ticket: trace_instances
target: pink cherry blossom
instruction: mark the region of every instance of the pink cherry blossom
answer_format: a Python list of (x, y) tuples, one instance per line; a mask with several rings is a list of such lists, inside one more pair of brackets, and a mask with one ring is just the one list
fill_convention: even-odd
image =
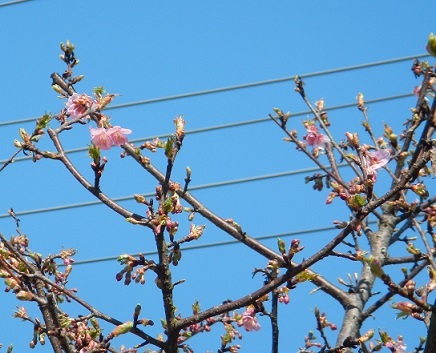
[(128, 141), (127, 137), (124, 135), (129, 134), (133, 131), (125, 128), (121, 128), (120, 126), (115, 126), (106, 130), (107, 133), (110, 137), (112, 141), (114, 146), (120, 146), (124, 144)]
[(288, 294), (286, 293), (287, 294), (283, 294), (278, 297), (279, 302), (281, 303), (288, 304), (290, 302), (290, 298)]
[(364, 158), (364, 166), (363, 166), (365, 169), (367, 174), (370, 175), (374, 174), (377, 169), (381, 168), (386, 165), (389, 161), (391, 155), (389, 150), (385, 149), (381, 149), (379, 150), (367, 153), (367, 154)]
[(421, 88), (421, 85), (414, 87), (413, 92), (413, 94), (417, 97), (419, 97), (420, 92)]
[(107, 132), (107, 129), (103, 128), (90, 128), (90, 132), (93, 144), (103, 150), (108, 150), (112, 147), (113, 143), (113, 142), (110, 136)]
[(391, 339), (385, 343), (385, 347), (386, 347), (392, 351), (390, 352), (399, 353), (405, 353), (407, 346), (403, 340), (401, 336), (399, 336), (397, 341), (396, 342)]
[(308, 145), (315, 147), (313, 148), (318, 148), (323, 149), (325, 148), (325, 144), (329, 142), (330, 140), (329, 138), (321, 133), (319, 133), (318, 128), (314, 125), (310, 125), (307, 129), (307, 134), (303, 138), (307, 141)]
[(107, 129), (103, 128), (90, 128), (90, 132), (93, 144), (103, 150), (109, 150), (113, 145), (118, 146), (125, 144), (128, 140), (125, 135), (131, 133), (132, 131), (128, 129), (122, 128), (119, 126), (115, 126)]
[(260, 330), (261, 327), (256, 317), (255, 316), (255, 311), (253, 307), (249, 306), (242, 315), (241, 319), (237, 321), (238, 326), (245, 326), (243, 327), (247, 330), (245, 331), (251, 331), (255, 330), (256, 331)]
[(96, 109), (97, 105), (96, 101), (91, 98), (85, 94), (73, 93), (75, 94), (71, 95), (66, 103), (66, 110), (68, 115), (73, 119), (82, 117)]

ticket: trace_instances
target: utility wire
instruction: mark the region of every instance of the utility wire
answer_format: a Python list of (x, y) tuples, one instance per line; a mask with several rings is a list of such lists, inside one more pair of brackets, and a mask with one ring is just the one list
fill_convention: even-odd
[[(261, 118), (232, 123), (213, 126), (189, 130), (185, 131), (185, 135), (208, 132), (218, 130), (249, 125), (270, 121), (269, 117)], [(365, 100), (365, 105), (406, 98), (414, 95), (411, 93), (406, 93), (397, 95)], [(156, 138), (164, 138), (169, 136), (172, 134), (161, 134), (152, 136), (129, 140), (130, 143), (135, 143), (152, 140)], [(329, 107), (325, 110), (332, 111), (352, 107), (356, 107), (358, 103), (354, 102)], [(89, 147), (79, 147), (74, 149), (69, 149), (65, 151), (66, 154), (70, 154), (87, 151)], [(291, 117), (302, 116), (312, 113), (309, 109), (291, 114)], [(31, 160), (32, 156), (26, 156), (14, 158), (14, 162), (18, 162), (22, 161)], [(0, 164), (6, 163), (9, 159), (0, 160)]]
[[(306, 234), (311, 234), (335, 229), (334, 226), (315, 228), (297, 231), (278, 234), (266, 235), (253, 238), (257, 240), (262, 240), (273, 239), (278, 237), (282, 238), (292, 236), (296, 236)], [(237, 240), (233, 239), (231, 240), (204, 244), (194, 245), (189, 246), (182, 249), (183, 251), (194, 250), (209, 248), (220, 246), (232, 245), (240, 242)], [(110, 261), (117, 259), (119, 255), (117, 256), (112, 256), (90, 259), (74, 261), (74, 265), (79, 265)], [(154, 251), (151, 251), (140, 253), (145, 256), (149, 256), (159, 254), (155, 249)], [(138, 256), (139, 254), (133, 254), (133, 256)]]
[(10, 5), (17, 5), (17, 4), (30, 1), (31, 0), (14, 0), (16, 1), (11, 1), (3, 3), (0, 3), (0, 7), (2, 7)]
[[(307, 229), (296, 231), (277, 234), (273, 234), (256, 237), (253, 238), (259, 241), (264, 240), (289, 237), (292, 236), (298, 237), (302, 235), (306, 235), (328, 231), (333, 231), (338, 229), (334, 226), (329, 226), (327, 227), (323, 227)], [(196, 250), (207, 248), (212, 248), (220, 246), (224, 246), (238, 244), (240, 241), (233, 239), (232, 240), (188, 246), (183, 248), (183, 251)], [(117, 259), (119, 255), (115, 256), (110, 256), (90, 259), (80, 260), (75, 261), (73, 265), (85, 265), (94, 263), (112, 261)], [(154, 251), (142, 252), (141, 254), (145, 256), (150, 256), (159, 254), (155, 249)], [(369, 224), (376, 223), (375, 219), (374, 221), (369, 221)], [(132, 254), (132, 256), (138, 256), (139, 254)], [(60, 266), (64, 266), (63, 264)]]
[[(261, 181), (269, 179), (277, 178), (318, 171), (321, 169), (317, 167), (316, 167), (302, 169), (289, 171), (250, 177), (211, 183), (189, 187), (189, 191), (201, 190), (206, 189), (231, 185), (241, 184), (246, 182)], [(93, 200), (95, 201), (84, 202), (57, 206), (37, 209), (14, 212), (18, 216), (22, 216), (50, 212), (91, 206), (103, 204), (98, 200)], [(119, 197), (111, 199), (116, 202), (133, 201), (134, 199), (132, 195)], [(149, 193), (144, 194), (140, 194), (145, 197), (150, 197), (155, 195), (154, 191)], [(10, 217), (8, 213), (0, 214), (0, 219)], [(346, 165), (345, 163), (337, 165), (338, 167), (342, 167)]]
[[(255, 87), (265, 85), (280, 83), (293, 80), (296, 75), (261, 81), (218, 88), (174, 95), (149, 99), (126, 103), (112, 105), (104, 109), (106, 110), (117, 109), (140, 105), (149, 104), (173, 100), (186, 98), (229, 91)], [(421, 53), (423, 54), (412, 55), (398, 58), (355, 65), (303, 74), (298, 75), (303, 78), (307, 78), (344, 72), (354, 70), (367, 68), (390, 64), (431, 56), (427, 53)], [(35, 121), (39, 117), (33, 117), (31, 118), (26, 118), (15, 120), (0, 122), (0, 126), (12, 125), (27, 122)]]

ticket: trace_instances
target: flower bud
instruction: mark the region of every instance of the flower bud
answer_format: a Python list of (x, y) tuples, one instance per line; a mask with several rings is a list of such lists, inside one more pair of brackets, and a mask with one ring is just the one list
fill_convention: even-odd
[(285, 242), (280, 238), (277, 239), (278, 245), (278, 246), (280, 253), (284, 254), (285, 252)]
[(360, 343), (363, 343), (369, 341), (374, 335), (375, 330), (373, 329), (372, 329), (368, 331), (358, 339)]
[(134, 194), (134, 198), (137, 203), (145, 203), (146, 200), (144, 196), (136, 194)]
[(359, 110), (363, 110), (364, 108), (365, 103), (364, 100), (364, 95), (360, 92), (359, 92), (356, 98), (357, 100), (358, 108)]
[(369, 257), (368, 262), (369, 263), (371, 272), (377, 277), (380, 278), (384, 275), (384, 272), (379, 262), (375, 258), (371, 257)]
[(18, 148), (23, 148), (23, 143), (15, 139), (14, 140), (14, 146)]
[(359, 147), (359, 139), (357, 133), (354, 133), (346, 132), (345, 135), (347, 138), (349, 142), (350, 146), (356, 149)]
[(55, 85), (52, 85), (53, 90), (58, 93), (62, 95), (66, 94), (65, 93), (61, 87), (57, 84), (53, 84)]
[(33, 294), (27, 291), (21, 290), (16, 294), (16, 298), (19, 300), (24, 301), (29, 301), (33, 300)]
[(315, 102), (316, 108), (318, 112), (320, 112), (324, 110), (324, 98), (319, 99), (321, 100)]
[(273, 110), (280, 118), (283, 118), (284, 116), (283, 112), (278, 108), (274, 107)]

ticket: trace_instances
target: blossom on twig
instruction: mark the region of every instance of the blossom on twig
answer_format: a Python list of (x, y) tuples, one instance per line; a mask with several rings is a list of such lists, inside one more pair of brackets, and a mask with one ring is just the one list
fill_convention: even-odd
[(365, 157), (364, 155), (363, 166), (363, 167), (368, 175), (373, 175), (375, 174), (377, 169), (381, 168), (386, 165), (389, 161), (391, 155), (389, 150), (385, 149), (381, 149), (376, 151), (371, 152), (367, 152)]
[(325, 149), (325, 147), (326, 143), (330, 142), (330, 139), (326, 136), (318, 131), (318, 128), (314, 125), (309, 125), (307, 128), (307, 133), (308, 134), (303, 137), (311, 147), (312, 146), (315, 148)]
[(75, 93), (71, 95), (66, 103), (66, 110), (68, 115), (73, 119), (77, 118), (81, 118), (91, 112), (95, 111), (97, 107), (96, 101), (86, 94), (81, 94)]
[(127, 143), (128, 139), (125, 135), (130, 134), (132, 131), (130, 129), (122, 128), (119, 126), (114, 126), (114, 127), (107, 129), (107, 132), (115, 146), (120, 146), (126, 143)]
[(392, 351), (390, 352), (399, 353), (405, 353), (407, 346), (404, 341), (403, 342), (402, 336), (399, 336), (397, 341), (393, 341), (390, 337), (389, 340), (385, 343), (385, 347), (386, 347)]
[(132, 131), (128, 129), (122, 128), (119, 126), (115, 126), (107, 129), (103, 128), (90, 128), (90, 132), (93, 144), (103, 150), (109, 150), (113, 145), (118, 146), (125, 144), (128, 140), (125, 135), (131, 133)]
[(244, 326), (245, 330), (247, 331), (251, 331), (255, 330), (256, 331), (260, 330), (261, 327), (255, 315), (256, 314), (255, 310), (253, 306), (248, 306), (242, 315), (241, 319), (237, 321), (238, 326)]

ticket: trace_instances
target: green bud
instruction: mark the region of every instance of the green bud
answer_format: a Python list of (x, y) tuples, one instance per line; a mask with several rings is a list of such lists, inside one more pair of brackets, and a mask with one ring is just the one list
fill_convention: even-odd
[(89, 157), (93, 160), (98, 160), (100, 157), (100, 149), (96, 146), (92, 144), (92, 145), (89, 146), (88, 153)]
[(55, 85), (52, 85), (53, 90), (58, 93), (62, 95), (65, 95), (65, 93), (61, 87), (57, 84), (53, 84)]
[(21, 149), (24, 146), (23, 143), (15, 139), (14, 140), (14, 146)]
[(382, 342), (385, 343), (389, 340), (389, 336), (386, 331), (383, 331), (379, 329), (379, 334)]
[(277, 239), (278, 244), (278, 248), (280, 252), (280, 253), (284, 254), (286, 252), (285, 247), (286, 246), (284, 241), (280, 238)]
[(43, 129), (47, 127), (49, 123), (53, 118), (54, 117), (50, 114), (44, 114), (43, 116), (36, 121), (36, 127), (39, 131), (39, 129)]
[(116, 327), (112, 332), (113, 337), (116, 337), (122, 334), (128, 333), (133, 327), (133, 322), (131, 321), (129, 321)]
[(384, 272), (381, 266), (377, 260), (373, 257), (371, 255), (368, 259), (368, 264), (369, 262), (371, 272), (377, 277), (380, 278), (384, 275)]
[(98, 95), (102, 96), (103, 95), (105, 91), (103, 86), (97, 86), (99, 87), (94, 87), (94, 94), (98, 96)]
[(79, 82), (86, 76), (82, 75), (78, 75), (80, 76), (77, 76), (71, 79), (71, 83), (74, 84)]
[(19, 300), (24, 301), (32, 301), (33, 299), (33, 294), (27, 291), (21, 290), (16, 294), (16, 298)]
[(280, 118), (283, 118), (284, 116), (283, 112), (278, 108), (274, 107), (273, 110)]
[(138, 304), (135, 306), (134, 313), (134, 321), (138, 321), (137, 320), (140, 314), (141, 310), (141, 306), (142, 305)]
[(369, 341), (374, 335), (375, 330), (373, 329), (372, 329), (368, 331), (363, 335), (359, 338), (359, 342), (363, 343)]
[(430, 34), (428, 38), (428, 42), (426, 48), (429, 54), (435, 57), (436, 57), (436, 38), (435, 34), (431, 33)]
[(70, 52), (74, 51), (75, 47), (68, 39), (66, 42), (66, 46), (67, 50), (72, 51)]
[(134, 194), (134, 198), (137, 203), (145, 203), (146, 200), (144, 196), (136, 194)]
[(24, 142), (25, 141), (28, 139), (28, 135), (24, 128), (20, 128), (19, 131), (20, 136)]

